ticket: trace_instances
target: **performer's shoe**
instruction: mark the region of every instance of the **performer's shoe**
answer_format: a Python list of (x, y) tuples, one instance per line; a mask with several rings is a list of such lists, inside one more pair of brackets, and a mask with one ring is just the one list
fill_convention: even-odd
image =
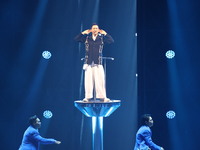
[(104, 98), (104, 102), (110, 102), (112, 101), (108, 98)]
[(89, 99), (87, 98), (85, 98), (81, 101), (85, 102), (89, 102)]

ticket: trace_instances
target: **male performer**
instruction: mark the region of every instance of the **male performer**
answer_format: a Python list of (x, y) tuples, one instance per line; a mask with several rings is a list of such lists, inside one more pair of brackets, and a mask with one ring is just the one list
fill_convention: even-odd
[(49, 139), (41, 137), (38, 131), (38, 130), (41, 126), (41, 123), (39, 118), (35, 115), (35, 116), (30, 117), (29, 122), (30, 126), (28, 127), (24, 133), (22, 142), (20, 147), (19, 150), (39, 150), (39, 144), (59, 144), (62, 142), (53, 139)]
[(113, 38), (103, 30), (98, 28), (100, 27), (96, 24), (93, 24), (91, 28), (82, 32), (78, 35), (74, 39), (79, 42), (85, 43), (85, 47), (86, 51), (85, 56), (85, 61), (83, 67), (85, 71), (85, 97), (82, 101), (87, 102), (92, 98), (93, 98), (93, 91), (95, 85), (95, 88), (96, 98), (99, 99), (103, 100), (104, 102), (108, 102), (111, 100), (106, 96), (105, 83), (105, 77), (104, 70), (102, 64), (102, 53), (104, 44), (110, 44), (114, 42)]
[(134, 150), (164, 150), (163, 148), (157, 145), (153, 142), (151, 138), (152, 134), (150, 127), (154, 126), (153, 125), (153, 120), (151, 116), (152, 115), (146, 114), (144, 114), (141, 119), (141, 123), (142, 125), (137, 132), (136, 137), (136, 141), (135, 145)]

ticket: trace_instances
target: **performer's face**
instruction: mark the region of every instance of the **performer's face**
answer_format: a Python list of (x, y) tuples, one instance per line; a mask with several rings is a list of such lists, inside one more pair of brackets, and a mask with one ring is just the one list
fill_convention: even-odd
[(153, 126), (153, 121), (152, 117), (149, 117), (149, 121), (147, 123), (148, 126), (151, 127)]
[(99, 29), (98, 25), (93, 25), (91, 29), (93, 35), (97, 35), (99, 31)]
[(38, 117), (35, 121), (35, 125), (34, 123), (35, 128), (37, 128), (37, 129), (41, 127), (41, 122), (39, 118)]

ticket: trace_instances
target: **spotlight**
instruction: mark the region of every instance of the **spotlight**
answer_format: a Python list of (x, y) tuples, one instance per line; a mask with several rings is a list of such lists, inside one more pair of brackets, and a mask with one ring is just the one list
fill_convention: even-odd
[(48, 51), (43, 51), (42, 56), (44, 57), (42, 58), (49, 59), (51, 58), (51, 53)]
[(53, 115), (51, 111), (50, 110), (46, 110), (43, 112), (43, 116), (47, 119), (53, 118), (52, 117)]
[(176, 115), (177, 114), (173, 111), (171, 110), (166, 113), (166, 117), (169, 119), (173, 119)]
[(165, 55), (167, 55), (165, 56), (169, 59), (171, 59), (175, 57), (175, 52), (172, 50), (168, 50)]

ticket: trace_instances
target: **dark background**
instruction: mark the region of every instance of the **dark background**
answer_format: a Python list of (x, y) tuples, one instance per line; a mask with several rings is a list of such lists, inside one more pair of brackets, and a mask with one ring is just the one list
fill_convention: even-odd
[[(1, 45), (0, 52), (0, 112), (2, 116), (0, 120), (1, 150), (11, 150), (18, 149), (24, 132), (28, 125), (28, 118), (35, 114), (42, 120), (41, 136), (50, 137), (63, 141), (61, 145), (45, 145), (40, 148), (44, 150), (90, 150), (92, 146), (91, 118), (86, 117), (74, 107), (74, 100), (84, 99), (84, 94), (82, 78), (82, 63), (81, 59), (84, 55), (84, 45), (77, 44), (73, 39), (81, 31), (89, 28), (93, 22), (98, 23), (100, 27), (109, 33), (116, 40), (114, 44), (105, 46), (104, 57), (114, 57), (115, 61), (107, 61), (106, 80), (108, 97), (112, 99), (120, 99), (123, 104), (109, 117), (104, 119), (104, 150), (131, 150), (134, 146), (136, 132), (139, 126), (139, 117), (144, 113), (151, 113), (155, 123), (153, 129), (153, 141), (167, 150), (185, 150), (198, 148), (199, 122), (200, 88), (198, 78), (200, 74), (199, 67), (199, 40), (200, 36), (199, 5), (199, 1), (175, 0), (142, 0), (138, 1), (130, 0), (123, 1), (105, 0), (17, 0), (0, 0), (0, 41)], [(168, 59), (164, 56), (167, 50), (175, 50), (176, 56), (172, 59)], [(165, 115), (168, 110), (176, 111), (176, 118), (169, 120)], [(45, 119), (42, 114), (46, 110), (50, 110), (54, 113), (52, 119)], [(41, 53), (45, 50), (51, 51), (52, 57), (48, 60), (43, 58)]]

